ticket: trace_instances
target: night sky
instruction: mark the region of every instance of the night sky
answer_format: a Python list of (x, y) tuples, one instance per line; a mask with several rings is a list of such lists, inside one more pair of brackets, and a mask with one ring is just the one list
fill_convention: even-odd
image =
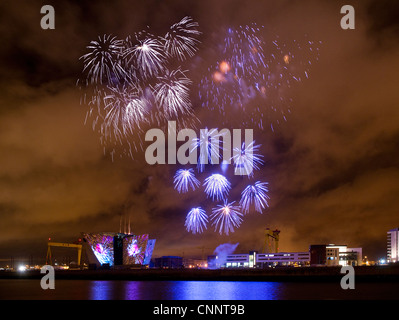
[[(17, 1), (3, 1), (0, 5), (0, 64), (0, 262), (4, 262), (11, 256), (45, 259), (47, 239), (71, 242), (80, 237), (82, 232), (119, 231), (121, 217), (131, 217), (131, 231), (137, 234), (148, 233), (157, 240), (153, 256), (170, 255), (201, 256), (203, 247), (208, 255), (221, 243), (239, 243), (236, 253), (262, 249), (265, 227), (281, 229), (280, 251), (307, 251), (310, 244), (333, 243), (363, 248), (363, 254), (375, 260), (386, 256), (386, 231), (399, 226), (399, 123), (398, 56), (399, 44), (398, 5), (393, 1), (106, 1)], [(202, 128), (214, 126), (219, 120), (206, 112), (196, 100), (197, 80), (208, 72), (204, 66), (214, 64), (210, 52), (220, 29), (254, 22), (279, 35), (281, 42), (307, 38), (319, 41), (320, 60), (312, 65), (310, 77), (283, 93), (292, 99), (290, 115), (272, 130), (266, 125), (264, 131), (254, 127), (254, 138), (260, 144), (265, 163), (256, 174), (257, 179), (269, 182), (269, 207), (263, 214), (253, 213), (245, 216), (241, 227), (228, 236), (218, 234), (211, 225), (203, 234), (194, 235), (185, 231), (184, 220), (189, 208), (206, 199), (202, 191), (180, 195), (173, 188), (173, 176), (179, 165), (147, 165), (143, 152), (135, 153), (134, 159), (127, 157), (111, 157), (108, 151), (104, 152), (98, 133), (85, 121), (87, 106), (80, 104), (81, 93), (75, 84), (82, 71), (81, 56), (86, 53), (86, 46), (100, 35), (111, 34), (122, 38), (149, 26), (154, 33), (165, 33), (171, 25), (187, 15), (198, 21), (201, 43), (192, 66), (192, 102)], [(356, 30), (342, 30), (340, 8), (346, 4), (352, 4), (356, 11)], [(55, 7), (55, 30), (42, 30), (40, 26), (40, 9), (46, 3)], [(247, 182), (236, 176), (232, 193), (238, 195)]]

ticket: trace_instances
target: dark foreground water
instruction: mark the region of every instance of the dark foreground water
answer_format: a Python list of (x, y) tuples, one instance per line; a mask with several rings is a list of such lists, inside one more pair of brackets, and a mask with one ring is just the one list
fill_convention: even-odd
[(399, 299), (399, 282), (391, 283), (387, 282), (377, 283), (355, 283), (355, 289), (342, 290), (340, 283), (327, 282), (323, 283), (285, 282), (258, 282), (236, 281), (140, 281), (104, 280), (100, 281), (88, 280), (55, 280), (55, 290), (43, 290), (40, 285), (40, 280), (26, 279), (0, 279), (0, 300), (115, 300), (295, 300), (299, 300), (360, 299), (382, 299), (386, 300)]

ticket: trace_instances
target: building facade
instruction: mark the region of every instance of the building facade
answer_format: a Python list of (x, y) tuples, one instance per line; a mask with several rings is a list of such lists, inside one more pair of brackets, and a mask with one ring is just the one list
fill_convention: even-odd
[(227, 255), (226, 261), (220, 264), (220, 267), (231, 268), (262, 268), (272, 266), (294, 266), (292, 265), (298, 266), (309, 265), (310, 259), (310, 252), (290, 252), (268, 253), (257, 253), (256, 251), (252, 251), (248, 254), (235, 254)]
[(399, 227), (395, 229), (389, 230), (387, 233), (387, 262), (391, 263), (395, 263), (399, 261)]
[(155, 265), (153, 265), (157, 268), (164, 268), (168, 269), (183, 268), (183, 258), (178, 256), (163, 256), (159, 258), (155, 258)]
[(341, 266), (357, 266), (362, 264), (362, 248), (348, 248), (346, 245), (324, 244), (322, 245), (311, 245), (309, 249), (310, 255), (310, 265)]

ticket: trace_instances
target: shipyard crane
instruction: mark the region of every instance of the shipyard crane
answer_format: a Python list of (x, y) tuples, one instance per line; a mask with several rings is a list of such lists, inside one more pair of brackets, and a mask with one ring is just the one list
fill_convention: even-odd
[(79, 243), (66, 243), (56, 242), (52, 242), (50, 238), (49, 237), (48, 246), (46, 260), (46, 264), (48, 265), (52, 265), (52, 258), (51, 247), (57, 247), (72, 248), (76, 248), (78, 252), (77, 263), (78, 266), (80, 266), (82, 250), (82, 245), (80, 242), (80, 238), (78, 242)]
[[(266, 228), (265, 231), (265, 240), (263, 248), (263, 253), (267, 253), (266, 252), (267, 249), (269, 253), (273, 253), (271, 252), (277, 253), (279, 249), (279, 236), (280, 230), (270, 230), (270, 228)], [(274, 248), (273, 249), (272, 244), (274, 244)]]

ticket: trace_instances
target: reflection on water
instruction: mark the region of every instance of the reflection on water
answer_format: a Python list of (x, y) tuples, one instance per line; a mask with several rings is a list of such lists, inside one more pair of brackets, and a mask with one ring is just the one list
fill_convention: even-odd
[(121, 299), (126, 300), (130, 300), (151, 299), (150, 296), (142, 298), (141, 291), (148, 290), (144, 288), (144, 287), (142, 282), (138, 281), (91, 281), (89, 286), (90, 290), (88, 299), (93, 300), (119, 300)]
[(55, 290), (42, 290), (40, 284), (40, 280), (14, 279), (0, 279), (0, 300), (16, 299), (37, 300), (132, 300), (285, 300), (294, 299), (298, 300), (341, 299), (399, 299), (398, 282), (366, 283), (356, 283), (355, 290), (343, 290), (339, 283), (331, 282), (326, 283), (314, 282), (256, 282), (234, 281), (116, 281), (68, 280), (55, 280)]
[(100, 281), (90, 281), (90, 296), (86, 299), (99, 300), (117, 299), (132, 300), (286, 300), (290, 299), (303, 300), (328, 299), (399, 299), (397, 283), (357, 283), (355, 290), (343, 290), (338, 283), (310, 283), (270, 282), (220, 281)]
[(279, 288), (282, 284), (274, 282), (214, 282), (211, 281), (203, 283), (199, 281), (178, 281), (173, 287), (171, 299), (178, 300), (254, 300), (277, 299)]
[(89, 299), (94, 300), (124, 299), (133, 300), (163, 299), (164, 300), (269, 300), (278, 299), (278, 295), (282, 284), (275, 282), (244, 282), (222, 281), (151, 281), (147, 282), (133, 281), (92, 281), (90, 285), (90, 295)]

